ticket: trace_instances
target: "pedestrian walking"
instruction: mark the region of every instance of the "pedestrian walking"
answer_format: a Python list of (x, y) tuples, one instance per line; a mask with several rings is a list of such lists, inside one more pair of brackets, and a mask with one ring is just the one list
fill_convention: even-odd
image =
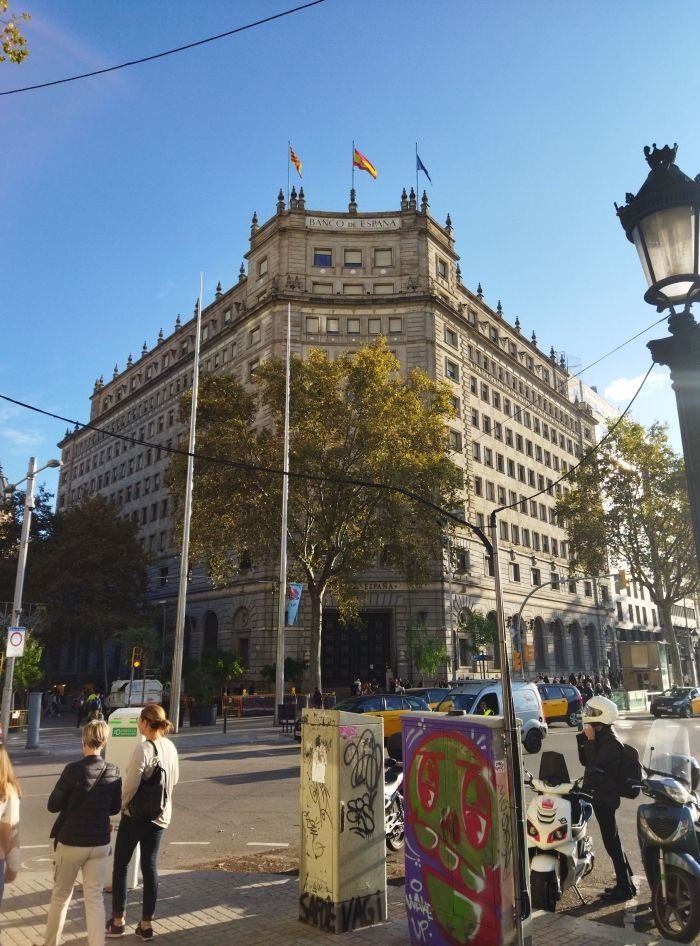
[(59, 814), (49, 836), (54, 837), (55, 857), (54, 883), (44, 938), (44, 946), (57, 946), (62, 940), (62, 934), (76, 879), (81, 872), (88, 946), (103, 946), (105, 939), (105, 914), (103, 892), (110, 845), (110, 816), (119, 812), (121, 800), (121, 778), (117, 767), (103, 761), (101, 753), (105, 746), (108, 734), (107, 724), (101, 721), (89, 721), (82, 730), (82, 758), (65, 766), (48, 800), (48, 811)]
[[(122, 815), (115, 845), (112, 884), (112, 917), (106, 925), (106, 935), (111, 938), (126, 935), (125, 917), (127, 898), (127, 869), (136, 846), (140, 844), (140, 862), (143, 881), (143, 898), (141, 920), (133, 932), (144, 941), (153, 937), (152, 922), (157, 901), (158, 883), (157, 857), (163, 834), (171, 820), (173, 791), (179, 777), (178, 756), (174, 744), (166, 737), (173, 728), (162, 707), (154, 703), (143, 706), (138, 723), (138, 730), (146, 739), (134, 749), (124, 780), (122, 792)], [(152, 786), (159, 784), (155, 779), (159, 779), (164, 791), (154, 809), (151, 794)]]
[(8, 754), (4, 746), (0, 745), (0, 909), (1, 907), (5, 883), (14, 881), (21, 864), (21, 856), (19, 832), (21, 788), (15, 774)]
[(594, 813), (598, 822), (605, 849), (612, 861), (616, 878), (615, 885), (606, 889), (600, 898), (611, 902), (619, 902), (630, 899), (636, 895), (630, 866), (623, 849), (617, 826), (615, 813), (620, 803), (618, 787), (618, 774), (623, 755), (623, 748), (613, 728), (614, 723), (618, 717), (618, 708), (614, 702), (602, 696), (593, 695), (583, 708), (584, 725), (582, 733), (577, 734), (579, 760), (585, 767), (583, 790), (591, 794)]

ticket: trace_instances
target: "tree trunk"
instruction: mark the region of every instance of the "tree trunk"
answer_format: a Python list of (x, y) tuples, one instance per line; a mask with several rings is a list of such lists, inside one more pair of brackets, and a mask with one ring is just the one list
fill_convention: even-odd
[(668, 643), (671, 661), (671, 669), (672, 683), (679, 686), (683, 686), (683, 676), (678, 645), (672, 621), (671, 603), (665, 600), (659, 606), (662, 619), (664, 640)]
[(322, 624), (323, 593), (309, 587), (309, 593), (311, 600), (311, 631), (310, 654), (311, 684), (312, 690), (318, 689), (322, 693), (321, 664)]

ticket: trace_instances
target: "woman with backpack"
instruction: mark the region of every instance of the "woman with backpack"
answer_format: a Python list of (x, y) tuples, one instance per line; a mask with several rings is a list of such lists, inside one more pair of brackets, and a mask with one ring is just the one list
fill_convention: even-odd
[(620, 804), (620, 794), (619, 785), (623, 755), (623, 747), (612, 727), (619, 714), (616, 704), (611, 700), (599, 695), (594, 695), (588, 700), (583, 709), (584, 728), (582, 733), (577, 734), (579, 760), (585, 767), (583, 790), (591, 794), (594, 813), (598, 822), (605, 849), (612, 861), (616, 878), (615, 886), (606, 888), (600, 898), (612, 902), (619, 902), (633, 898), (637, 892), (632, 879), (632, 871), (623, 849), (616, 822), (616, 811)]
[(121, 800), (121, 780), (118, 768), (103, 761), (101, 753), (107, 741), (108, 725), (102, 721), (90, 721), (82, 730), (82, 758), (65, 766), (48, 800), (48, 811), (59, 814), (51, 832), (55, 849), (55, 864), (54, 881), (43, 946), (57, 946), (60, 941), (77, 876), (82, 875), (83, 897), (89, 946), (103, 946), (105, 917), (103, 890), (110, 845), (110, 816), (119, 812)]
[[(112, 884), (112, 916), (106, 927), (106, 935), (111, 938), (126, 935), (125, 917), (128, 866), (137, 845), (140, 845), (140, 862), (143, 881), (143, 899), (141, 920), (133, 932), (143, 940), (152, 939), (153, 933), (151, 922), (155, 911), (158, 889), (157, 857), (163, 833), (170, 823), (172, 812), (172, 792), (179, 778), (178, 756), (174, 744), (166, 737), (173, 727), (161, 706), (153, 703), (142, 708), (137, 729), (146, 739), (137, 745), (131, 757), (122, 790), (122, 814), (115, 845)], [(160, 799), (153, 808), (155, 794)]]

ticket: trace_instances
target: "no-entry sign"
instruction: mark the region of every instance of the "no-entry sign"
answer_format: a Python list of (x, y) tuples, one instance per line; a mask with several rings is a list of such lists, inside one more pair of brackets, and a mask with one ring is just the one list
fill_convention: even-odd
[(24, 653), (26, 634), (26, 628), (20, 627), (10, 627), (8, 630), (6, 653), (6, 657), (21, 657)]

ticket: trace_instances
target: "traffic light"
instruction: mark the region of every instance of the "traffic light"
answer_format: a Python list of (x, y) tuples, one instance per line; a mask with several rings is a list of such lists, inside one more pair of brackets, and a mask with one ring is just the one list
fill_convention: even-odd
[(529, 664), (533, 662), (534, 658), (534, 644), (525, 644), (524, 649), (524, 655), (525, 661)]
[(513, 669), (516, 671), (521, 671), (522, 667), (522, 662), (521, 655), (519, 651), (513, 651)]
[(142, 658), (142, 651), (141, 647), (135, 646), (132, 648), (131, 663), (132, 668), (137, 669), (141, 666)]

